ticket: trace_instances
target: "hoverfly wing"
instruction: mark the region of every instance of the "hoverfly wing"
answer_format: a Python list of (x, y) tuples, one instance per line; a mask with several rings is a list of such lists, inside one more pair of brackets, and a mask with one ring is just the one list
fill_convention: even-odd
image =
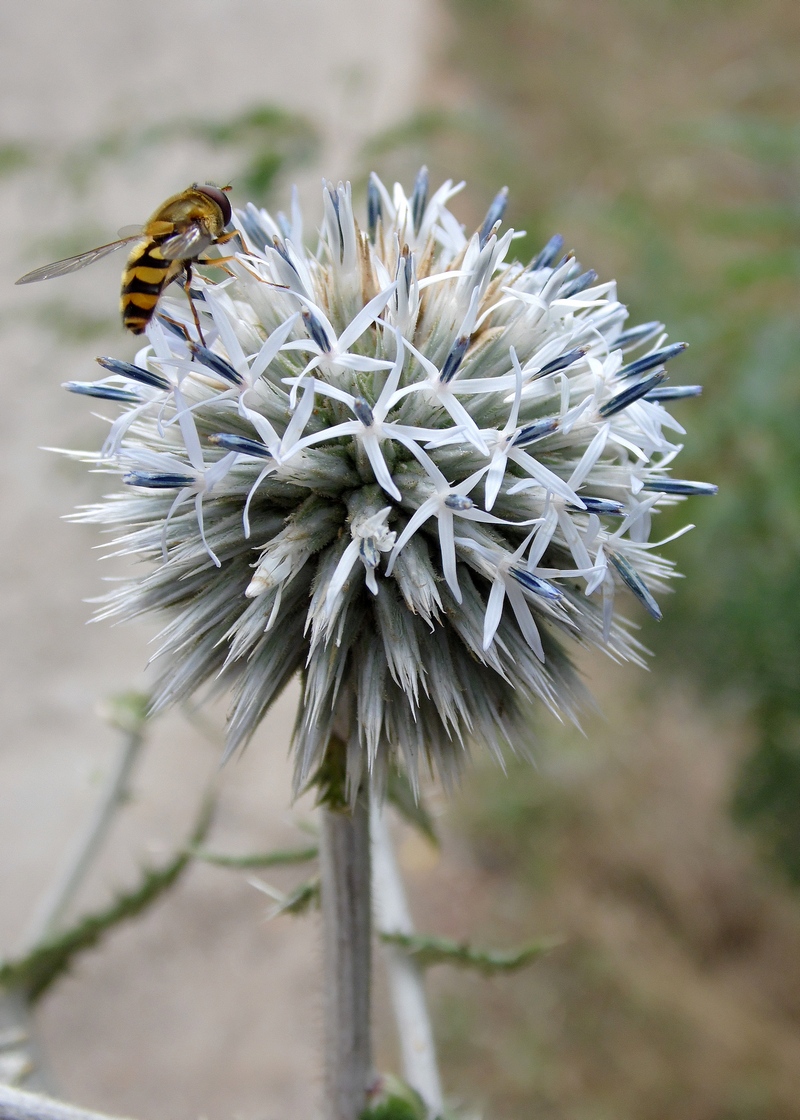
[(117, 232), (120, 239), (129, 239), (138, 238), (143, 239), (145, 235), (144, 232), (144, 226), (140, 224), (131, 224), (120, 228)]
[(126, 244), (134, 240), (140, 239), (140, 234), (136, 233), (69, 258), (51, 263), (26, 274), (15, 282), (19, 285), (44, 280), (68, 274), (83, 268), (112, 253)]
[(199, 223), (193, 222), (184, 230), (168, 238), (159, 244), (158, 249), (161, 256), (168, 260), (183, 260), (190, 261), (197, 256), (210, 244), (212, 240)]

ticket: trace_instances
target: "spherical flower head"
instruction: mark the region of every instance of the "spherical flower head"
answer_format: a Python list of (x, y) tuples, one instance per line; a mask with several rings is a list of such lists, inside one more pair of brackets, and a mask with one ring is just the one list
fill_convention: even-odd
[(618, 590), (627, 589), (652, 616), (673, 567), (648, 540), (653, 516), (666, 505), (715, 488), (672, 478), (678, 425), (663, 402), (699, 393), (699, 387), (668, 388), (664, 367), (685, 345), (667, 345), (660, 322), (626, 329), (627, 309), (617, 300), (615, 284), (583, 270), (555, 236), (527, 266), (508, 258), (515, 233), (500, 231), (508, 192), (500, 191), (479, 230), (468, 237), (447, 206), (462, 184), (445, 183), (430, 197), (424, 168), (409, 196), (370, 177), (365, 229), (355, 217), (349, 184), (323, 186), (323, 219), (316, 251), (307, 249), (296, 196), (289, 217), (248, 206), (234, 215), (241, 246), (220, 282), (195, 278), (192, 297), (202, 334), (184, 303), (164, 297), (134, 364), (100, 358), (108, 377), (67, 387), (121, 405), (102, 451), (90, 461), (121, 476), (122, 489), (76, 515), (113, 531), (116, 551), (141, 557), (148, 570), (105, 597), (100, 615), (125, 618), (151, 611), (168, 616), (160, 640), (154, 709), (188, 698), (206, 685), (232, 690), (227, 753), (244, 745), (287, 682), (299, 672), (304, 690), (295, 738), (298, 787), (315, 775), (333, 733), (347, 741), (348, 781), (354, 790), (368, 769), (380, 782), (394, 760), (416, 780), (420, 759), (450, 779), (472, 743), (519, 750), (529, 742), (531, 705), (540, 703), (558, 716), (574, 717), (582, 688), (567, 651), (575, 643), (600, 647), (616, 658), (641, 661), (642, 648), (617, 612)]

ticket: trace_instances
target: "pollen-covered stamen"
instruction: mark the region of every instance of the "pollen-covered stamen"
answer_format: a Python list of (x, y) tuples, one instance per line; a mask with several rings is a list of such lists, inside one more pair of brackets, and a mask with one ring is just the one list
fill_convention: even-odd
[(650, 369), (666, 363), (686, 350), (689, 344), (685, 342), (678, 342), (642, 357), (622, 367), (616, 376), (621, 379), (636, 376)]
[(566, 299), (573, 297), (592, 285), (598, 279), (598, 275), (596, 271), (592, 269), (587, 271), (565, 284), (559, 293), (559, 298)]
[(496, 195), (489, 208), (479, 231), (479, 244), (482, 249), (503, 218), (507, 207), (509, 190), (505, 185)]
[(689, 481), (657, 476), (643, 480), (642, 489), (668, 494), (690, 496), (712, 496), (717, 494), (719, 488), (715, 485), (703, 482)]
[(542, 366), (534, 375), (536, 379), (543, 377), (568, 368), (574, 364), (588, 353), (589, 348), (585, 346), (575, 348)]
[(382, 216), (382, 205), (380, 192), (376, 184), (372, 175), (371, 175), (368, 182), (367, 193), (367, 223), (368, 233), (370, 241), (374, 242), (378, 223)]
[(258, 441), (249, 438), (227, 433), (215, 433), (208, 437), (208, 444), (219, 446), (229, 451), (244, 455), (267, 459), (273, 458), (272, 453), (266, 445)]
[(139, 393), (132, 390), (106, 384), (102, 382), (87, 382), (70, 381), (62, 383), (62, 387), (68, 391), (77, 394), (124, 403), (140, 404), (142, 399)]
[(564, 597), (563, 592), (550, 582), (535, 575), (519, 565), (515, 565), (510, 568), (510, 574), (528, 591), (550, 601), (561, 601)]
[(322, 352), (326, 354), (330, 353), (332, 349), (332, 345), (322, 324), (312, 312), (305, 306), (302, 311), (302, 318), (308, 334), (319, 347)]
[(475, 508), (475, 504), (473, 500), (463, 495), (457, 494), (448, 494), (444, 499), (444, 503), (447, 508), (455, 511), (461, 513)]
[(698, 385), (690, 385), (688, 386), (663, 386), (657, 387), (648, 393), (645, 399), (652, 401), (677, 400), (698, 397), (702, 394), (702, 386)]
[(353, 399), (353, 410), (357, 418), (365, 427), (370, 428), (374, 426), (375, 418), (372, 410), (368, 402), (359, 396)]
[(556, 417), (550, 417), (530, 423), (519, 429), (510, 442), (517, 447), (523, 448), (543, 438), (556, 432), (560, 426), (560, 419)]
[(418, 235), (427, 202), (429, 179), (428, 167), (422, 166), (419, 171), (416, 178), (410, 204), (414, 233)]
[(638, 400), (646, 396), (654, 388), (666, 379), (666, 373), (658, 372), (640, 382), (629, 387), (613, 397), (599, 408), (598, 412), (600, 416), (607, 419), (622, 411)]
[(450, 382), (457, 372), (469, 347), (471, 340), (470, 336), (462, 336), (457, 338), (450, 350), (442, 367), (440, 375), (440, 380), (445, 383)]
[(531, 271), (537, 271), (544, 268), (552, 266), (562, 252), (564, 241), (563, 237), (559, 234), (554, 234), (529, 266)]
[(228, 361), (204, 346), (194, 342), (188, 342), (188, 349), (192, 356), (202, 365), (211, 370), (224, 380), (235, 386), (240, 386), (244, 383), (241, 376)]
[(641, 603), (652, 617), (658, 621), (662, 620), (662, 612), (656, 601), (640, 576), (625, 557), (617, 553), (612, 553), (607, 557), (626, 585)]
[(149, 489), (175, 489), (193, 485), (195, 479), (193, 475), (141, 470), (131, 470), (122, 475), (122, 480), (127, 485), (141, 487)]
[(96, 360), (99, 365), (111, 373), (136, 381), (154, 388), (166, 391), (170, 388), (169, 382), (162, 375), (155, 373), (136, 365), (108, 357), (98, 357)]
[(582, 495), (582, 499), (585, 511), (589, 513), (600, 514), (615, 516), (625, 516), (625, 508), (622, 503), (609, 499), (603, 499)]

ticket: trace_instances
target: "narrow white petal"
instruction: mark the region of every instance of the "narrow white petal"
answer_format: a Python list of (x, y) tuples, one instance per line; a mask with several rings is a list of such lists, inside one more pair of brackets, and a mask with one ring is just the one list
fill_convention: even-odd
[(345, 550), (330, 580), (326, 595), (325, 607), (326, 613), (330, 618), (333, 614), (336, 602), (359, 556), (359, 542), (353, 539)]
[(544, 663), (545, 659), (541, 638), (528, 603), (521, 587), (509, 580), (507, 588), (508, 598), (522, 633), (537, 658)]
[(262, 346), (249, 369), (248, 380), (250, 384), (254, 384), (275, 358), (291, 332), (300, 318), (300, 313), (296, 312), (282, 324), (274, 329)]
[(377, 482), (387, 493), (397, 501), (401, 501), (402, 496), (393, 479), (380, 449), (380, 442), (376, 434), (368, 430), (364, 431), (362, 427), (360, 439), (372, 467)]
[(438, 518), (438, 528), (443, 569), (443, 573), (446, 581), (458, 603), (462, 602), (463, 597), (458, 583), (456, 565), (456, 557), (454, 537), (453, 513), (446, 507), (440, 507)]
[(484, 622), (483, 639), (483, 649), (487, 651), (493, 640), (501, 619), (506, 591), (506, 587), (503, 577), (499, 574), (493, 583), (488, 600)]
[(425, 501), (415, 512), (394, 545), (387, 567), (387, 575), (391, 575), (395, 561), (403, 547), (418, 529), (424, 523), (437, 512), (441, 500), (437, 497), (432, 497)]

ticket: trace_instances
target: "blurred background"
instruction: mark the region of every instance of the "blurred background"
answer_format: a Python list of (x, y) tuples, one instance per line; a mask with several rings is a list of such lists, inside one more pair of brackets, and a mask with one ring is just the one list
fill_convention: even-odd
[[(3, 397), (0, 766), (0, 948), (13, 954), (111, 765), (116, 736), (94, 711), (110, 693), (140, 687), (154, 625), (85, 627), (102, 584), (94, 531), (58, 519), (102, 491), (102, 482), (39, 446), (96, 447), (104, 430), (58, 383), (91, 377), (96, 354), (134, 355), (117, 322), (118, 260), (35, 289), (10, 286), (28, 268), (107, 240), (193, 179), (233, 180), (233, 198), (283, 206), (296, 181), (313, 227), (320, 175), (351, 178), (362, 194), (368, 169), (410, 184), (419, 165), (470, 183), (455, 210), (472, 227), (500, 185), (510, 186), (509, 222), (528, 233), (516, 248), (524, 260), (556, 230), (601, 277), (615, 276), (635, 322), (657, 318), (692, 348), (671, 367), (673, 380), (705, 384), (703, 397), (674, 407), (688, 431), (680, 475), (719, 483), (719, 497), (682, 505), (667, 530), (689, 520), (699, 527), (667, 549), (684, 575), (657, 626), (628, 605), (654, 655), (649, 673), (592, 659), (584, 664), (600, 709), (586, 714), (583, 736), (543, 718), (535, 728), (538, 767), (510, 763), (508, 777), (482, 759), (448, 806), (432, 791), (441, 847), (404, 828), (399, 849), (419, 929), (501, 947), (552, 934), (563, 944), (522, 973), (490, 980), (437, 968), (429, 978), (447, 1091), (497, 1120), (787, 1120), (800, 1117), (800, 224), (800, 8), (787, 0), (349, 0), (324, 5), (312, 0), (143, 0), (135, 7), (71, 0), (5, 8), (0, 16), (0, 196), (6, 219), (0, 310)], [(116, 929), (41, 1000), (36, 1016), (53, 1082), (69, 1100), (141, 1118), (312, 1116), (318, 1094), (319, 966), (314, 918), (264, 920), (266, 901), (239, 873), (194, 864), (178, 885), (138, 921)], [(201, 725), (177, 714), (154, 724), (125, 809), (76, 909), (99, 904), (182, 843), (217, 757), (218, 712)], [(287, 747), (295, 696), (285, 695), (242, 760), (224, 772), (214, 846), (241, 851), (302, 844), (310, 805), (289, 806)], [(395, 1065), (392, 1025), (378, 1010), (379, 1059)], [(286, 890), (303, 878), (301, 871), (266, 874)]]

